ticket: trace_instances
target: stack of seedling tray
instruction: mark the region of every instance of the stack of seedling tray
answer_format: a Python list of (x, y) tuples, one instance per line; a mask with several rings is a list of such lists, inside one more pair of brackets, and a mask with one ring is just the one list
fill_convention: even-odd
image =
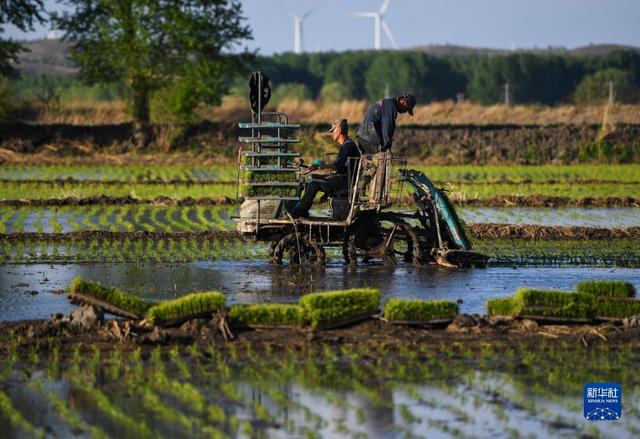
[(384, 318), (391, 323), (395, 324), (416, 326), (429, 325), (439, 325), (451, 323), (458, 313), (458, 305), (453, 302), (445, 300), (429, 300), (409, 299), (391, 298), (386, 302), (384, 310)]
[(268, 201), (275, 201), (298, 200), (300, 184), (297, 172), (298, 168), (292, 165), (292, 160), (300, 155), (289, 150), (290, 146), (301, 141), (288, 135), (290, 130), (299, 129), (299, 125), (288, 123), (288, 118), (282, 113), (273, 113), (276, 117), (276, 122), (254, 121), (250, 123), (239, 123), (239, 129), (251, 129), (251, 136), (239, 137), (239, 141), (243, 144), (241, 151), (239, 174), (239, 193), (245, 200)]
[(506, 316), (528, 318), (536, 320), (566, 322), (586, 323), (595, 320), (616, 320), (640, 314), (640, 301), (635, 299), (635, 289), (631, 283), (620, 281), (585, 281), (577, 285), (577, 292), (568, 292), (553, 290), (519, 289), (513, 297), (491, 299), (487, 301), (487, 310), (489, 316)]
[(640, 314), (640, 300), (635, 299), (636, 290), (630, 282), (618, 281), (597, 280), (595, 281), (586, 281), (582, 282), (577, 285), (577, 291), (581, 293), (590, 294), (594, 296), (594, 309), (595, 317), (599, 320), (616, 320)]

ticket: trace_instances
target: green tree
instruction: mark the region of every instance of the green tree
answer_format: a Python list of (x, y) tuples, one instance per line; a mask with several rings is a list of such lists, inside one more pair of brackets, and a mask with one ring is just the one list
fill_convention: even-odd
[[(7, 24), (12, 24), (24, 32), (32, 30), (35, 23), (44, 23), (45, 20), (42, 15), (43, 11), (43, 0), (0, 0), (0, 36), (4, 31), (3, 26)], [(26, 50), (18, 43), (10, 39), (7, 40), (0, 38), (0, 75), (5, 76), (17, 76), (18, 73), (13, 64), (17, 62), (17, 56), (19, 52)]]
[(286, 99), (292, 99), (301, 101), (306, 100), (311, 98), (311, 93), (309, 89), (306, 85), (298, 83), (285, 83), (277, 86), (273, 91), (271, 99), (271, 103), (276, 106), (281, 102)]
[(454, 98), (456, 93), (464, 90), (465, 86), (464, 77), (454, 69), (445, 59), (418, 52), (383, 52), (376, 55), (375, 59), (365, 74), (365, 82), (369, 99), (374, 100), (381, 98), (387, 88), (391, 96), (406, 93), (414, 94), (420, 103)]
[(484, 104), (494, 104), (504, 99), (504, 85), (509, 83), (512, 102), (523, 103), (535, 103), (552, 104), (569, 98), (583, 74), (583, 66), (578, 62), (566, 56), (539, 55), (524, 53), (519, 53), (513, 55), (489, 57), (483, 58), (476, 63), (471, 81), (469, 85), (469, 94), (471, 98)]
[(364, 76), (376, 53), (368, 51), (354, 51), (337, 54), (327, 66), (326, 70), (325, 83), (339, 83), (343, 85), (345, 89), (345, 98), (360, 99), (366, 99), (368, 96), (365, 85)]
[(237, 0), (187, 0), (183, 1), (165, 0), (63, 0), (71, 11), (52, 15), (53, 26), (65, 32), (64, 39), (72, 43), (71, 58), (79, 66), (81, 78), (89, 84), (122, 82), (128, 92), (136, 131), (136, 139), (139, 146), (145, 146), (149, 140), (150, 100), (156, 92), (169, 90), (167, 108), (179, 121), (187, 121), (200, 103), (218, 104), (229, 86), (226, 78), (244, 67), (244, 57), (229, 54), (242, 40), (251, 39), (251, 31), (243, 22), (241, 3)]
[(640, 96), (640, 90), (634, 83), (632, 73), (624, 70), (610, 68), (585, 76), (576, 90), (575, 97), (576, 102), (580, 104), (597, 104), (605, 102), (608, 98), (609, 94), (609, 83), (612, 83), (614, 88), (615, 100), (619, 102), (630, 103), (637, 103)]
[(319, 97), (324, 102), (341, 102), (349, 98), (346, 87), (342, 83), (338, 82), (326, 82), (321, 89)]

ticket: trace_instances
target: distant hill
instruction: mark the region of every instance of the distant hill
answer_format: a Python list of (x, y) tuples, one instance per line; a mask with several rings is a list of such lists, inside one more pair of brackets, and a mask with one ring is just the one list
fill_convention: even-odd
[[(60, 75), (71, 75), (76, 73), (77, 69), (67, 57), (66, 52), (69, 44), (57, 39), (43, 39), (23, 42), (23, 45), (30, 51), (20, 54), (18, 69), (24, 73), (33, 74)], [(505, 55), (515, 53), (560, 54), (567, 54), (579, 56), (593, 56), (606, 54), (612, 51), (625, 49), (640, 50), (638, 47), (612, 44), (602, 44), (592, 45), (570, 49), (558, 47), (519, 49), (514, 50), (485, 48), (452, 45), (428, 45), (405, 49), (409, 51), (419, 51), (437, 55)]]
[(593, 56), (604, 55), (610, 52), (618, 50), (633, 50), (640, 51), (640, 47), (612, 44), (593, 44), (586, 46), (569, 49), (562, 47), (532, 48), (516, 48), (515, 50), (471, 47), (446, 44), (447, 45), (427, 45), (404, 49), (410, 51), (418, 51), (436, 55), (506, 55), (516, 53), (551, 54), (585, 56)]
[(17, 68), (22, 72), (29, 74), (61, 75), (63, 76), (77, 73), (77, 69), (71, 61), (67, 57), (66, 52), (69, 44), (65, 43), (58, 39), (44, 39), (38, 40), (23, 42), (23, 46), (30, 52), (23, 52), (18, 56), (19, 62)]

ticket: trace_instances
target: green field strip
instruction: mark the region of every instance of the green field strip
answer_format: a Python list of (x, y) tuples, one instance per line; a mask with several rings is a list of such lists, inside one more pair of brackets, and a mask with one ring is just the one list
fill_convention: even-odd
[(499, 196), (531, 196), (564, 197), (577, 200), (589, 197), (595, 198), (618, 197), (631, 197), (637, 199), (640, 195), (640, 184), (611, 183), (603, 184), (575, 184), (571, 183), (551, 184), (531, 184), (509, 185), (496, 183), (466, 184), (446, 184), (444, 188), (449, 191), (450, 198), (454, 200), (463, 199), (488, 199)]
[(218, 165), (206, 166), (181, 164), (161, 165), (151, 164), (135, 165), (26, 165), (5, 164), (0, 169), (0, 179), (9, 179), (18, 181), (22, 179), (61, 180), (72, 178), (76, 180), (86, 179), (97, 180), (115, 180), (127, 182), (135, 182), (139, 180), (160, 181), (167, 181), (179, 179), (188, 180), (212, 180), (231, 177), (230, 165)]
[[(83, 406), (82, 411), (94, 410), (104, 417), (109, 419), (117, 431), (129, 437), (146, 438), (150, 438), (157, 437), (146, 422), (130, 417), (125, 410), (112, 401), (107, 395), (97, 388), (82, 380), (74, 377), (68, 374), (67, 377), (73, 386), (75, 391), (83, 395), (89, 404), (89, 408)], [(113, 432), (107, 431), (112, 436)]]
[(31, 379), (28, 384), (32, 388), (40, 393), (43, 397), (43, 399), (47, 400), (60, 419), (64, 421), (69, 426), (72, 431), (76, 431), (87, 432), (91, 438), (100, 439), (108, 439), (109, 437), (100, 427), (86, 423), (81, 417), (68, 406), (67, 402), (60, 397), (54, 390), (50, 389), (41, 381), (35, 379)]
[(25, 433), (30, 437), (41, 438), (45, 438), (45, 434), (43, 430), (35, 427), (26, 419), (21, 412), (16, 409), (11, 399), (4, 391), (0, 389), (0, 419), (5, 418), (11, 426), (15, 429)]

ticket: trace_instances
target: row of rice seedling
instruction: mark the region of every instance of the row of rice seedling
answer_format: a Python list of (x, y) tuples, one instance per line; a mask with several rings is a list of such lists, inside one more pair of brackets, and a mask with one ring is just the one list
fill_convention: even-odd
[[(71, 384), (74, 397), (61, 402), (90, 428), (98, 428), (111, 436), (135, 435), (141, 437), (177, 436), (214, 437), (243, 435), (249, 432), (264, 437), (279, 434), (302, 436), (309, 431), (322, 435), (356, 435), (361, 431), (391, 431), (395, 434), (474, 435), (483, 433), (487, 421), (495, 428), (500, 425), (505, 432), (512, 431), (514, 422), (524, 417), (539, 426), (541, 434), (557, 434), (545, 427), (549, 424), (548, 407), (569, 407), (579, 420), (581, 407), (573, 408), (575, 396), (593, 375), (618, 382), (625, 388), (630, 407), (616, 430), (608, 424), (605, 431), (587, 430), (592, 435), (631, 431), (638, 426), (639, 414), (632, 408), (638, 397), (637, 350), (604, 345), (588, 347), (542, 340), (536, 345), (524, 342), (511, 343), (508, 349), (486, 343), (480, 349), (471, 349), (463, 343), (434, 345), (408, 343), (391, 352), (386, 348), (365, 343), (338, 347), (333, 346), (253, 351), (251, 344), (221, 346), (209, 345), (172, 348), (167, 355), (155, 348), (143, 361), (140, 350), (127, 351), (116, 348), (106, 357), (78, 351), (70, 364), (61, 369), (56, 381)], [(38, 363), (22, 363), (16, 368), (24, 378), (41, 376)], [(561, 420), (573, 435), (586, 425), (560, 411)], [(41, 417), (32, 427), (44, 430)], [(272, 421), (280, 425), (280, 430), (271, 430)], [(213, 431), (202, 431), (205, 425), (213, 427)], [(447, 416), (447, 424), (435, 422)], [(74, 425), (63, 417), (63, 423)]]
[(11, 400), (7, 394), (0, 389), (0, 421), (4, 419), (4, 422), (0, 422), (0, 426), (5, 423), (9, 428), (3, 429), (9, 434), (13, 429), (17, 438), (23, 435), (39, 438), (45, 438), (45, 434), (44, 429), (38, 428), (34, 426), (28, 421), (26, 420), (21, 412), (15, 408)]
[(580, 320), (589, 321), (593, 319), (617, 319), (640, 314), (640, 300), (634, 300), (635, 290), (632, 284), (622, 281), (600, 280), (596, 281), (585, 281), (578, 284), (576, 292), (567, 292), (555, 290), (519, 289), (513, 297), (492, 299), (486, 302), (488, 315), (519, 316), (532, 318), (547, 319)]
[(582, 164), (580, 165), (544, 165), (540, 166), (520, 165), (411, 165), (408, 166), (422, 171), (433, 180), (441, 182), (488, 182), (497, 183), (501, 181), (519, 182), (528, 181), (537, 182), (594, 180), (628, 182), (640, 182), (640, 165), (635, 164), (615, 165), (592, 165)]
[(200, 184), (167, 184), (163, 183), (151, 184), (138, 184), (134, 182), (128, 182), (121, 184), (100, 184), (80, 182), (68, 183), (53, 182), (49, 183), (17, 182), (0, 182), (0, 189), (1, 199), (6, 200), (31, 199), (61, 199), (69, 197), (85, 198), (103, 195), (111, 197), (130, 197), (140, 200), (152, 200), (159, 196), (179, 200), (189, 197), (196, 198), (212, 198), (216, 199), (225, 196), (235, 199), (236, 193), (236, 184), (218, 184), (214, 183)]
[[(0, 180), (19, 180), (23, 179), (36, 180), (83, 179), (113, 181), (133, 181), (208, 180), (231, 181), (237, 178), (237, 164), (203, 166), (198, 164), (175, 164), (111, 165), (107, 164), (93, 165), (76, 164), (62, 165), (39, 165), (5, 164), (0, 169)], [(628, 182), (640, 182), (640, 165), (634, 164), (580, 165), (544, 165), (540, 166), (522, 165), (432, 165), (410, 164), (411, 168), (421, 170), (433, 180), (440, 182), (498, 182), (502, 181), (519, 182), (528, 181), (537, 182), (594, 180)], [(242, 157), (242, 164), (251, 164), (249, 157)], [(276, 165), (276, 161), (272, 163), (263, 158), (263, 165)]]
[[(46, 240), (32, 239), (10, 240), (0, 240), (0, 263), (71, 262), (76, 263), (102, 262), (106, 263), (123, 262), (168, 262), (264, 260), (268, 255), (267, 245), (259, 242), (246, 242), (239, 239), (225, 238), (208, 239), (166, 238), (130, 239), (92, 239)], [(491, 266), (590, 266), (640, 268), (640, 243), (636, 240), (572, 241), (483, 241), (475, 240), (474, 247), (480, 252), (489, 256)], [(331, 260), (340, 260), (341, 253), (329, 254)]]
[(145, 164), (136, 165), (114, 165), (104, 164), (94, 165), (72, 164), (36, 165), (12, 164), (4, 164), (0, 168), (0, 180), (63, 180), (67, 179), (82, 180), (123, 181), (131, 182), (140, 181), (157, 181), (188, 180), (195, 181), (204, 180), (208, 181), (215, 180), (225, 181), (230, 180), (235, 180), (237, 176), (235, 165), (215, 165), (207, 166), (188, 164)]
[(62, 241), (44, 241), (36, 240), (0, 241), (0, 263), (39, 263), (43, 262), (74, 263), (102, 263), (183, 262), (206, 261), (239, 261), (262, 260), (268, 256), (268, 249), (266, 245), (234, 239), (193, 239), (163, 238), (163, 239), (111, 240), (101, 239)]
[(532, 183), (513, 185), (514, 184), (486, 183), (449, 183), (445, 182), (444, 187), (449, 193), (449, 197), (453, 200), (479, 200), (488, 199), (500, 196), (513, 196), (524, 197), (529, 196), (564, 197), (577, 200), (587, 198), (628, 197), (637, 198), (640, 193), (640, 182), (628, 183), (606, 183), (578, 184), (567, 182), (563, 182), (550, 184)]
[(477, 251), (490, 256), (490, 265), (495, 266), (565, 266), (569, 265), (586, 266), (599, 266), (640, 267), (640, 241), (631, 239), (613, 239), (596, 241), (576, 240), (538, 241), (530, 240), (496, 240), (492, 241), (474, 240), (474, 247)]
[(158, 231), (163, 232), (229, 230), (234, 228), (232, 217), (236, 214), (236, 206), (172, 206), (125, 205), (121, 206), (71, 206), (46, 208), (34, 207), (4, 207), (0, 219), (0, 233), (31, 232), (49, 233), (74, 232), (85, 230), (95, 230), (119, 232), (142, 231)]

